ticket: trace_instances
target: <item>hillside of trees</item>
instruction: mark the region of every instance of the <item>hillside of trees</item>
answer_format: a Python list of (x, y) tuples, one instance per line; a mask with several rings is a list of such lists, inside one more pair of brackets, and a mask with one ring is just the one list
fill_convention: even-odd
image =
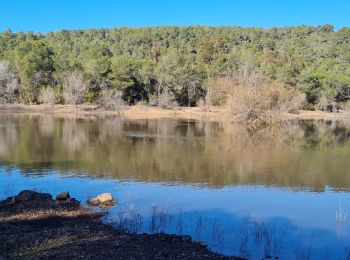
[(305, 93), (306, 98), (305, 109), (323, 108), (331, 104), (345, 104), (350, 98), (350, 28), (343, 28), (335, 31), (332, 25), (317, 26), (282, 27), (268, 29), (227, 26), (218, 27), (204, 26), (132, 28), (123, 27), (110, 29), (60, 31), (43, 34), (31, 32), (25, 33), (14, 33), (10, 30), (0, 33), (0, 103), (23, 103), (28, 104), (51, 103), (61, 103), (78, 104), (83, 102), (97, 104), (119, 98), (129, 105), (141, 104), (166, 106), (173, 104), (181, 106), (195, 106), (207, 101), (214, 105), (224, 105), (228, 91), (226, 83), (239, 75), (243, 77), (252, 70), (266, 81)]

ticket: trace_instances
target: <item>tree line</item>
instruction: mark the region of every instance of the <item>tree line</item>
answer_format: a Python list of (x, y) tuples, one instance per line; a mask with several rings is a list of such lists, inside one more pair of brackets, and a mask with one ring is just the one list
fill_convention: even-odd
[(171, 104), (183, 106), (195, 106), (207, 101), (214, 105), (225, 104), (225, 88), (227, 84), (219, 84), (225, 79), (244, 77), (247, 71), (257, 73), (267, 81), (305, 93), (306, 99), (305, 108), (322, 108), (331, 104), (340, 104), (350, 100), (350, 28), (343, 28), (335, 31), (332, 25), (316, 26), (280, 27), (267, 29), (230, 26), (175, 26), (132, 28), (124, 27), (109, 29), (85, 30), (64, 30), (42, 34), (33, 32), (25, 32), (14, 33), (9, 30), (0, 33), (0, 102), (33, 104), (46, 103), (61, 103), (78, 104), (83, 102), (96, 104), (106, 102), (110, 99), (121, 99), (129, 105), (140, 104), (167, 106)]

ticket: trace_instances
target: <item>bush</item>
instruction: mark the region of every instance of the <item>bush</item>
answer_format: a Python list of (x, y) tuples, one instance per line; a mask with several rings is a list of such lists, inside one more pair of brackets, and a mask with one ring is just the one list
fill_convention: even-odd
[(88, 91), (88, 87), (83, 75), (77, 72), (71, 72), (73, 73), (68, 73), (68, 74), (64, 80), (63, 85), (63, 97), (66, 104), (72, 104), (76, 106), (79, 104), (83, 103), (85, 95)]
[(231, 112), (235, 117), (237, 119), (243, 122), (259, 126), (271, 124), (274, 121), (281, 119), (282, 113), (292, 111), (300, 108), (305, 99), (305, 95), (294, 89), (287, 88), (274, 82), (265, 83), (261, 76), (253, 72), (247, 75), (243, 75), (243, 78), (233, 81), (228, 99), (228, 104)]
[(206, 102), (211, 104), (215, 106), (222, 106), (227, 104), (228, 95), (230, 94), (231, 89), (232, 85), (232, 81), (227, 77), (223, 78), (219, 78), (213, 79), (209, 81), (208, 86), (206, 98)]
[(334, 89), (328, 86), (329, 87), (324, 87), (321, 92), (319, 100), (317, 106), (317, 108), (322, 110), (325, 111), (332, 112), (336, 110), (337, 106), (335, 100), (337, 95), (337, 91)]
[(315, 111), (316, 110), (314, 105), (306, 102), (302, 107), (303, 110), (310, 111)]
[(175, 96), (174, 95), (171, 91), (165, 90), (158, 96), (158, 106), (162, 108), (167, 109), (173, 107), (175, 107), (177, 104), (175, 100)]
[(94, 92), (90, 91), (86, 93), (84, 97), (84, 101), (87, 103), (92, 104), (96, 103), (100, 97), (100, 92)]
[(349, 101), (339, 103), (339, 108), (344, 111), (350, 111), (350, 100), (347, 100)]
[(18, 96), (19, 88), (20, 87), (19, 82), (16, 76), (12, 70), (9, 62), (5, 61), (0, 61), (0, 104), (3, 103), (3, 104), (8, 103), (12, 103), (16, 101)]
[(39, 103), (45, 104), (52, 105), (56, 103), (56, 96), (54, 91), (51, 87), (47, 87), (42, 89), (38, 98)]
[(99, 108), (101, 108), (105, 110), (116, 111), (118, 111), (119, 112), (123, 110), (124, 106), (124, 102), (121, 97), (122, 96), (121, 92), (116, 91), (112, 90), (103, 90), (98, 104)]

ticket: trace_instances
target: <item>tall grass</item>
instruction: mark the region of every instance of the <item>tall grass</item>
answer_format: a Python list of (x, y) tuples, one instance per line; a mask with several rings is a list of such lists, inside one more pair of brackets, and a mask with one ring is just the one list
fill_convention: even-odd
[[(232, 224), (228, 224), (215, 219), (204, 217), (198, 212), (185, 212), (181, 210), (172, 210), (168, 207), (162, 207), (151, 205), (148, 216), (143, 216), (136, 210), (134, 206), (127, 205), (121, 209), (118, 213), (111, 217), (110, 223), (127, 232), (140, 233), (146, 232), (151, 234), (162, 233), (176, 234), (182, 236), (186, 239), (189, 234), (196, 242), (204, 242), (215, 251), (238, 255), (243, 258), (248, 259), (316, 259), (320, 258), (327, 259), (332, 254), (328, 247), (321, 248), (318, 252), (312, 249), (312, 245), (315, 241), (313, 236), (305, 235), (294, 232), (292, 227), (284, 227), (272, 222), (267, 223), (258, 221), (251, 217), (245, 215), (237, 218), (241, 220)], [(349, 255), (350, 250), (344, 250), (346, 260)], [(288, 231), (290, 236), (287, 240)]]
[(347, 221), (347, 212), (346, 212), (342, 209), (341, 202), (339, 202), (339, 209), (336, 213), (336, 221), (337, 223), (342, 225), (346, 223)]

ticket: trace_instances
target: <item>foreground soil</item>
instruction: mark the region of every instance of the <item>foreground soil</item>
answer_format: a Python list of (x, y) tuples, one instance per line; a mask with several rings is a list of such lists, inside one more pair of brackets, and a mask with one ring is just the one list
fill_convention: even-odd
[[(84, 117), (93, 116), (116, 115), (122, 116), (129, 119), (150, 119), (169, 118), (190, 119), (216, 121), (226, 121), (231, 119), (228, 107), (176, 107), (169, 109), (163, 109), (158, 107), (138, 106), (126, 106), (117, 111), (107, 111), (99, 109), (96, 105), (80, 105), (76, 107), (71, 105), (55, 105), (51, 106), (47, 105), (0, 105), (0, 112), (35, 114), (51, 114), (60, 117)], [(286, 119), (302, 119), (306, 120), (319, 119), (337, 119), (350, 119), (350, 111), (340, 111), (336, 113), (332, 113), (323, 111), (307, 111), (301, 110), (295, 114), (287, 113), (284, 115)]]
[(190, 237), (160, 234), (128, 234), (103, 223), (100, 218), (101, 214), (90, 209), (82, 207), (78, 201), (71, 199), (64, 201), (53, 200), (49, 194), (30, 192), (25, 191), (16, 196), (0, 202), (0, 259), (118, 259), (240, 259), (226, 257), (212, 252), (203, 244), (192, 241)]

